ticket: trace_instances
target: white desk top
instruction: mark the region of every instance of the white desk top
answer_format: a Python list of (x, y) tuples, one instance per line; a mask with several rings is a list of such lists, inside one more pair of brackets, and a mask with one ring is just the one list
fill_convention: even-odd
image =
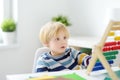
[[(55, 76), (62, 75), (66, 74), (75, 73), (84, 78), (87, 80), (105, 80), (103, 79), (107, 76), (102, 73), (106, 73), (106, 70), (103, 70), (95, 72), (91, 72), (91, 74), (89, 77), (86, 73), (86, 70), (71, 70), (69, 71), (64, 71), (52, 72), (48, 72), (34, 73), (22, 74), (8, 75), (6, 76), (7, 80), (26, 80), (31, 77), (39, 77), (44, 75)], [(116, 67), (111, 68), (115, 71), (119, 70), (120, 68)]]
[(100, 38), (94, 37), (87, 37), (83, 36), (85, 37), (82, 36), (80, 37), (72, 37), (68, 40), (68, 44), (71, 46), (81, 47), (86, 48), (93, 48), (100, 40)]

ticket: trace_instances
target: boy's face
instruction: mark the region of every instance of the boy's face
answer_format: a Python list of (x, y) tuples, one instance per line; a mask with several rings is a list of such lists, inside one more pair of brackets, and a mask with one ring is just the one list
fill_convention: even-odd
[(51, 39), (48, 44), (48, 48), (49, 47), (51, 51), (51, 55), (56, 56), (60, 55), (64, 53), (68, 43), (68, 39), (64, 32), (62, 31), (60, 32), (59, 32), (57, 36), (52, 38)]

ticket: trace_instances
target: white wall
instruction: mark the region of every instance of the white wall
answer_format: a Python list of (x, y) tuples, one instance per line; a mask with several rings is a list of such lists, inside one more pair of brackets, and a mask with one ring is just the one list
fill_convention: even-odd
[[(73, 30), (74, 34), (80, 35), (93, 36), (101, 36), (108, 23), (109, 22), (105, 19), (109, 18), (106, 16), (110, 15), (108, 14), (107, 13), (108, 8), (119, 7), (120, 7), (120, 1), (118, 0), (70, 0), (69, 8), (71, 12), (69, 13), (72, 15), (72, 19), (73, 25), (71, 26), (73, 26), (71, 30)], [(75, 5), (75, 6), (72, 5), (76, 4)]]
[(106, 26), (105, 20), (106, 14), (105, 16), (106, 8), (113, 7), (120, 7), (119, 5), (120, 1), (118, 0), (76, 0), (18, 0), (18, 32), (19, 46), (15, 48), (9, 49), (0, 49), (0, 80), (5, 80), (5, 75), (8, 74), (25, 73), (29, 73), (32, 71), (32, 67), (34, 55), (36, 49), (42, 45), (39, 42), (38, 36), (40, 27), (47, 22), (50, 21), (51, 17), (58, 14), (62, 14), (61, 13), (69, 16), (73, 25), (72, 25), (71, 29), (72, 35), (83, 35), (96, 36), (100, 36), (103, 31), (104, 33), (104, 30)]
[(66, 0), (33, 0), (18, 0), (18, 33), (19, 44), (18, 47), (10, 49), (0, 49), (0, 80), (5, 80), (5, 75), (8, 74), (25, 73), (29, 73), (33, 70), (32, 69), (34, 54), (36, 49), (42, 45), (39, 42), (38, 36), (39, 32), (41, 26), (47, 22), (50, 21), (51, 17), (60, 13), (62, 13), (68, 15), (68, 9)]

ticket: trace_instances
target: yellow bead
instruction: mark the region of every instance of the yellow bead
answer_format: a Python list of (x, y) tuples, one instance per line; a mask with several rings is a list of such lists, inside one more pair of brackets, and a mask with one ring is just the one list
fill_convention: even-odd
[(118, 41), (119, 39), (120, 41), (120, 36), (115, 36), (114, 40)]
[(110, 36), (114, 36), (115, 34), (116, 33), (112, 31), (107, 35)]

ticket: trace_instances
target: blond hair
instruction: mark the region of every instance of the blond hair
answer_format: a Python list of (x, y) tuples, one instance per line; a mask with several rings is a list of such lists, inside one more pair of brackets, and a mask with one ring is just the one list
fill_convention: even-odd
[(41, 42), (41, 43), (46, 44), (44, 43), (49, 43), (49, 42), (53, 36), (54, 37), (58, 35), (56, 34), (59, 34), (62, 30), (64, 32), (67, 38), (69, 38), (69, 32), (65, 26), (65, 25), (59, 22), (50, 22), (46, 24), (41, 28), (39, 36), (39, 38)]

